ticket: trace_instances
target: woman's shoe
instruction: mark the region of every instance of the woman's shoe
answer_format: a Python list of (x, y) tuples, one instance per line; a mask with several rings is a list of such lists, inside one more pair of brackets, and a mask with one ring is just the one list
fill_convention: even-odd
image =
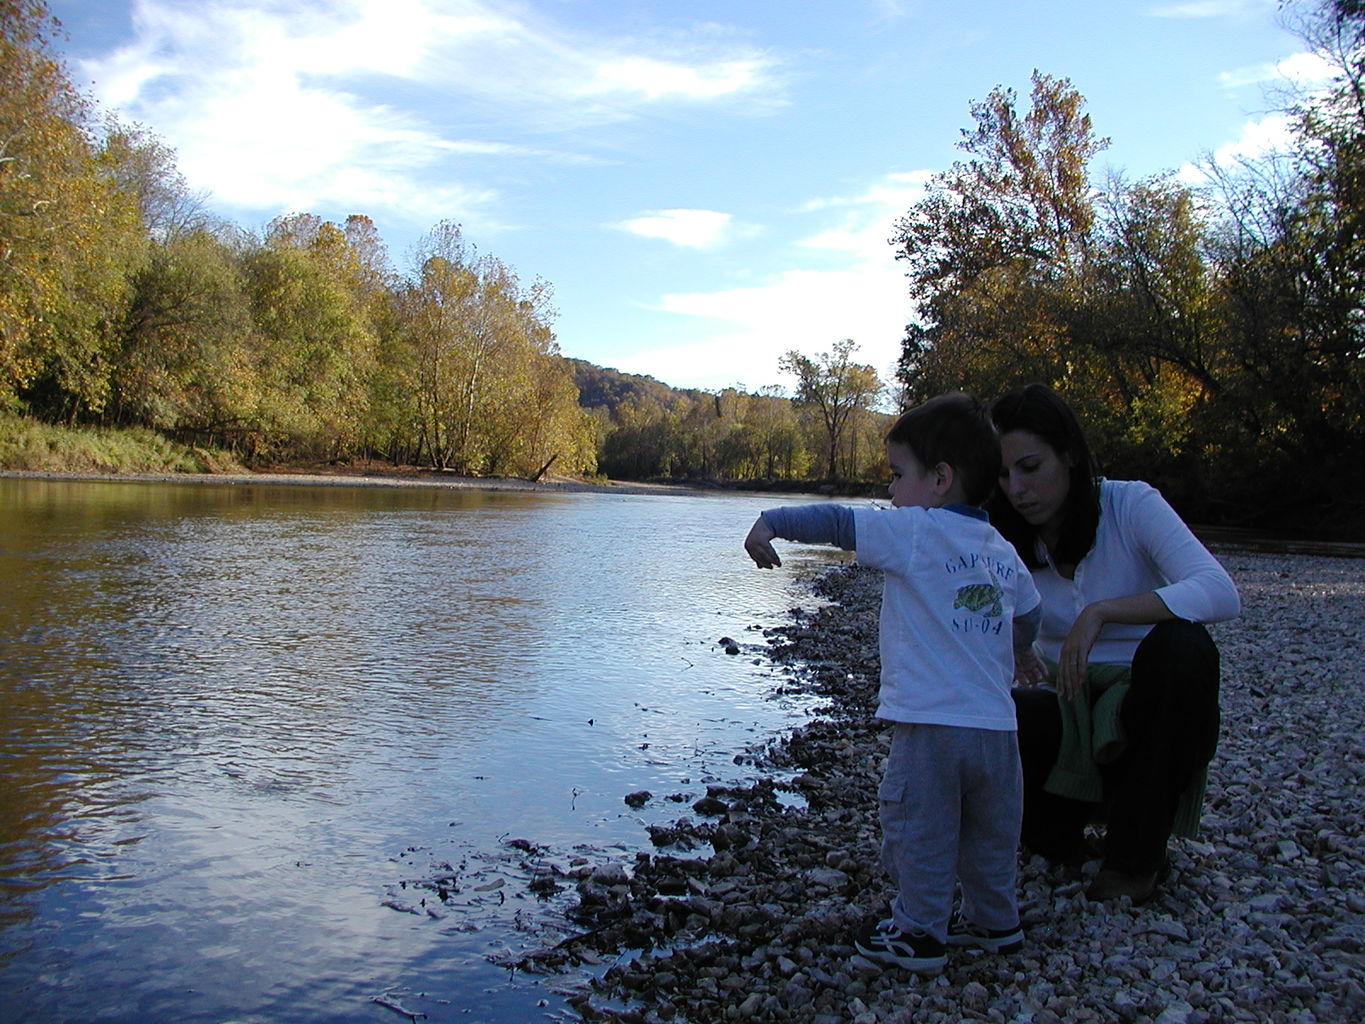
[(1090, 884), (1086, 891), (1087, 898), (1092, 901), (1100, 902), (1127, 896), (1135, 906), (1148, 902), (1154, 896), (1159, 872), (1131, 874), (1111, 868), (1102, 868)]

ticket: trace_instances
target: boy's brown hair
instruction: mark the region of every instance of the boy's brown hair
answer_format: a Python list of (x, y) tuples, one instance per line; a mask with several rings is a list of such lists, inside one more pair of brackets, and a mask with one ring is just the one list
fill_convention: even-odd
[(906, 446), (926, 470), (944, 462), (951, 466), (962, 487), (966, 502), (979, 507), (989, 498), (996, 485), (1001, 465), (1001, 452), (998, 435), (985, 407), (974, 397), (961, 392), (953, 392), (930, 399), (900, 416), (887, 434), (886, 441)]

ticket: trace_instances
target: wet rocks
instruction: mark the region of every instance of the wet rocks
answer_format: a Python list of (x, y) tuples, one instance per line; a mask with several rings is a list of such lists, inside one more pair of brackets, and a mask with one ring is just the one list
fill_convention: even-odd
[(1008, 957), (954, 949), (945, 974), (929, 978), (872, 967), (854, 956), (850, 938), (863, 923), (883, 915), (891, 890), (878, 864), (876, 792), (887, 737), (872, 717), (876, 694), (878, 577), (858, 569), (838, 568), (817, 580), (818, 595), (832, 603), (768, 632), (768, 657), (790, 669), (786, 687), (830, 698), (813, 721), (736, 758), (758, 778), (736, 787), (713, 787), (690, 808), (697, 816), (648, 829), (654, 847), (625, 864), (581, 865), (564, 880), (576, 887), (570, 918), (576, 931), (555, 948), (526, 958), (539, 969), (616, 959), (572, 1004), (583, 1019), (621, 1021), (892, 1022), (1168, 1024), (1306, 1024), (1365, 1019), (1365, 818), (1361, 809), (1365, 756), (1365, 561), (1220, 551), (1243, 595), (1243, 618), (1212, 627), (1223, 660), (1223, 731), (1211, 773), (1201, 838), (1171, 842), (1171, 874), (1148, 905), (1088, 903), (1083, 888), (1099, 862), (1066, 871), (1033, 856), (1021, 859), (1020, 896), (1027, 937), (1024, 951)]

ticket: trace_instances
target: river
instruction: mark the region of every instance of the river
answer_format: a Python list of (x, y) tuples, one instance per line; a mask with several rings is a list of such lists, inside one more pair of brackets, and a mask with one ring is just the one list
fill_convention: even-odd
[[(710, 782), (745, 779), (733, 755), (806, 714), (762, 657), (763, 633), (801, 598), (794, 580), (843, 555), (789, 546), (787, 568), (761, 573), (742, 556), (741, 539), (757, 510), (777, 500), (747, 494), (638, 495), (0, 479), (0, 1022), (394, 1022), (402, 1009), (434, 1021), (521, 1022), (564, 1014), (558, 979), (509, 969), (507, 956), (554, 940), (557, 907), (526, 890), (529, 848), (539, 870), (649, 849), (645, 825), (679, 816)], [(415, 882), (451, 878), (445, 901)], [(643, 789), (656, 797), (637, 811), (622, 798)]]

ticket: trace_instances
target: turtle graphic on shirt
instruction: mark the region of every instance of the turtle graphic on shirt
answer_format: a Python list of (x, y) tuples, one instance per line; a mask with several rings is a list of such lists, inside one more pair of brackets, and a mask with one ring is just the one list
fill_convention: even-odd
[(959, 587), (953, 609), (964, 608), (970, 611), (977, 612), (986, 617), (998, 617), (1003, 613), (1002, 601), (1003, 591), (992, 572), (990, 584), (975, 584)]

